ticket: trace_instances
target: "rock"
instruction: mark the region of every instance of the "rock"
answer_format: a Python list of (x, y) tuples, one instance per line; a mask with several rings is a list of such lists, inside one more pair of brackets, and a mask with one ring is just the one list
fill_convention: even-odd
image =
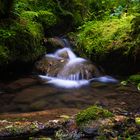
[(115, 121), (118, 122), (125, 122), (128, 118), (126, 116), (120, 115), (116, 115), (114, 118)]
[(67, 62), (67, 60), (65, 59), (60, 59), (53, 57), (46, 56), (44, 57), (40, 60), (35, 63), (35, 71), (38, 71), (36, 72), (41, 73), (48, 74), (48, 76), (56, 77), (57, 75), (61, 70)]
[(46, 137), (29, 137), (29, 140), (52, 140), (52, 138)]
[(74, 79), (74, 75), (76, 78), (76, 76), (80, 78), (78, 79), (90, 79), (92, 78), (100, 75), (100, 73), (96, 67), (97, 66), (93, 65), (90, 61), (85, 60), (85, 61), (79, 63), (75, 62), (74, 64), (70, 64), (69, 66), (69, 64), (64, 68), (66, 69), (61, 69), (61, 70), (58, 74), (59, 77), (65, 77), (65, 79)]
[(85, 134), (85, 137), (94, 137), (98, 135), (98, 128), (94, 127), (96, 128), (92, 128), (88, 127), (83, 129), (83, 133)]
[(60, 48), (64, 48), (65, 46), (65, 45), (61, 38), (55, 37), (51, 38), (44, 38), (44, 43), (43, 44), (45, 45), (49, 52), (51, 52), (51, 53), (55, 51)]
[(35, 134), (40, 132), (40, 133), (45, 131), (46, 134), (50, 135), (54, 133), (54, 132), (62, 127), (62, 125), (64, 122), (60, 120), (55, 121), (51, 120), (53, 121), (48, 121), (41, 123), (43, 122), (33, 121), (15, 121), (11, 122), (6, 120), (2, 120), (4, 121), (0, 121), (0, 138), (14, 137), (19, 136), (24, 137), (26, 134), (26, 136)]
[(76, 122), (74, 120), (71, 120), (67, 121), (67, 122), (66, 126), (69, 132), (73, 132), (73, 131), (77, 130), (78, 127), (77, 126)]
[(62, 51), (64, 52), (58, 52), (57, 55), (62, 58), (67, 59), (69, 59), (69, 55), (68, 55), (67, 51)]
[(62, 54), (60, 53), (61, 58), (54, 57), (47, 55), (37, 62), (36, 61), (35, 68), (37, 72), (42, 74), (43, 73), (48, 75), (48, 76), (61, 78), (70, 79), (72, 76), (73, 80), (75, 75), (76, 78), (76, 74), (78, 78), (79, 76), (79, 79), (90, 79), (96, 76), (99, 76), (100, 74), (99, 70), (97, 69), (95, 65), (90, 62), (91, 61), (86, 60), (79, 63), (80, 62), (74, 62), (73, 64), (69, 64), (69, 60), (66, 58), (68, 57), (66, 53), (64, 51)]

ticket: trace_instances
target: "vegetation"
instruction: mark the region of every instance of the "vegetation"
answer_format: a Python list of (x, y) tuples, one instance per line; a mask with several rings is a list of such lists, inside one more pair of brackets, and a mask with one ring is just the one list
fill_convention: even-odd
[(140, 92), (140, 75), (138, 74), (134, 74), (136, 75), (130, 75), (127, 80), (121, 82), (121, 85), (125, 86), (129, 84), (127, 83), (130, 83), (137, 86), (137, 88)]
[(136, 74), (138, 75), (131, 75), (128, 79), (128, 81), (132, 82), (132, 83), (136, 84), (140, 83), (140, 75)]
[[(76, 52), (83, 57), (86, 57), (105, 68), (108, 73), (128, 75), (128, 80), (120, 82), (124, 87), (129, 83), (135, 84), (140, 92), (140, 0), (97, 0), (57, 0), (0, 0), (0, 77), (7, 75), (7, 73), (3, 76), (3, 72), (7, 72), (9, 67), (14, 67), (13, 64), (27, 64), (25, 65), (33, 64), (38, 59), (47, 51), (49, 51), (48, 46), (44, 46), (44, 40), (45, 40), (51, 43), (50, 37), (67, 35), (72, 43), (74, 42)], [(97, 138), (101, 139), (109, 139), (103, 134), (110, 134), (111, 138), (113, 135), (118, 139), (125, 139), (129, 140), (134, 139), (140, 139), (139, 131), (140, 117), (138, 114), (132, 120), (132, 114), (129, 120), (124, 122), (120, 120), (116, 119), (116, 127), (114, 128), (114, 133), (108, 131), (108, 127), (104, 129), (102, 134)], [(109, 110), (96, 106), (92, 106), (78, 113), (76, 117), (76, 124), (73, 125), (74, 129), (82, 124), (86, 124), (90, 121), (95, 121), (114, 116)], [(13, 127), (6, 127), (6, 131), (13, 135), (22, 133), (24, 129), (19, 127), (19, 125), (15, 123)], [(30, 128), (34, 132), (39, 131), (37, 123), (31, 123)], [(69, 116), (61, 116), (64, 120), (68, 120)], [(61, 137), (62, 132), (58, 131), (57, 135)], [(34, 107), (38, 108), (39, 106), (34, 104)], [(0, 91), (2, 95), (5, 93)], [(130, 127), (130, 129), (126, 128)]]
[[(78, 47), (83, 49), (89, 57), (94, 54), (94, 56), (103, 55), (107, 53), (112, 50), (115, 50), (121, 47), (130, 47), (126, 45), (127, 44), (123, 42), (129, 39), (129, 34), (131, 30), (131, 23), (130, 23), (133, 18), (133, 16), (125, 16), (120, 19), (107, 19), (100, 21), (90, 21), (86, 22), (83, 26), (79, 27), (79, 31), (80, 30), (77, 36), (77, 39)], [(124, 49), (128, 50), (127, 48)]]
[(140, 51), (139, 47), (140, 41), (140, 30), (139, 26), (140, 22), (140, 12), (139, 8), (140, 4), (139, 0), (122, 0), (118, 1), (108, 0), (103, 0), (99, 1), (93, 0), (88, 0), (84, 2), (81, 0), (64, 0), (66, 1), (58, 0), (10, 0), (12, 1), (6, 0), (4, 1), (0, 0), (0, 62), (0, 66), (7, 65), (13, 62), (19, 61), (22, 62), (33, 62), (41, 56), (46, 51), (45, 47), (42, 47), (43, 43), (43, 38), (46, 37), (64, 34), (68, 32), (75, 31), (72, 36), (70, 34), (69, 36), (74, 38), (77, 47), (76, 51), (80, 53), (94, 61), (98, 62), (99, 64), (111, 58), (113, 53), (114, 54), (117, 52), (122, 52), (117, 55), (121, 55), (119, 63), (124, 57), (136, 65), (139, 64), (139, 58), (138, 56)]
[[(68, 0), (65, 4), (60, 1), (55, 1), (51, 0), (47, 1), (43, 0), (34, 0), (36, 1), (30, 0), (14, 0), (10, 1), (8, 0), (4, 1), (0, 0), (0, 55), (0, 66), (6, 65), (16, 61), (25, 62), (33, 62), (46, 51), (44, 47), (42, 47), (43, 39), (46, 33), (49, 28), (54, 27), (60, 24), (65, 24), (67, 26), (68, 23), (64, 23), (64, 22), (68, 21), (71, 25), (75, 25), (82, 20), (82, 16), (81, 9), (76, 9), (76, 8), (79, 4), (79, 7), (83, 8), (83, 5), (80, 4), (80, 1), (72, 1), (70, 6)], [(75, 18), (74, 14), (78, 15)], [(78, 16), (79, 20), (77, 22), (77, 18)]]
[[(139, 72), (139, 66), (140, 58), (139, 60), (140, 51), (139, 44), (140, 46), (139, 28), (140, 23), (139, 20), (139, 14), (133, 14), (123, 13), (120, 18), (116, 17), (105, 17), (104, 19), (100, 20), (96, 20), (88, 21), (84, 24), (77, 29), (79, 29), (76, 35), (70, 34), (71, 39), (73, 36), (76, 43), (75, 43), (77, 47), (76, 48), (80, 54), (84, 57), (90, 58), (93, 61), (99, 64), (108, 70), (109, 73), (122, 74), (120, 73), (127, 75), (127, 74)], [(116, 65), (120, 66), (113, 72), (113, 69)]]
[(102, 108), (103, 107), (94, 106), (92, 106), (88, 108), (84, 110), (83, 110), (77, 114), (76, 119), (77, 124), (79, 125), (83, 123), (87, 122), (91, 120), (96, 120), (100, 118), (105, 118), (114, 116), (113, 115), (113, 114), (107, 110)]

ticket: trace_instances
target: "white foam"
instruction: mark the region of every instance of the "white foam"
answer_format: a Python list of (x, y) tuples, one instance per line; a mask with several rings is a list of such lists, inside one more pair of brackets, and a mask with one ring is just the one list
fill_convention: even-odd
[(60, 49), (53, 54), (58, 57), (61, 53), (66, 52), (68, 53), (68, 56), (70, 60), (73, 59), (77, 58), (76, 57), (76, 55), (72, 52), (70, 48), (64, 48)]
[(72, 59), (68, 62), (66, 66), (69, 66), (77, 63), (81, 63), (85, 61), (87, 61), (83, 58), (78, 57), (74, 59)]
[(40, 75), (39, 76), (40, 78), (46, 81), (46, 83), (52, 84), (58, 87), (65, 88), (78, 88), (82, 86), (90, 84), (89, 83), (89, 81), (87, 80), (68, 80), (62, 79), (51, 77)]
[(104, 76), (93, 78), (88, 81), (92, 82), (97, 81), (97, 82), (108, 83), (116, 83), (120, 82), (116, 79), (110, 76), (106, 75), (107, 76)]
[(62, 58), (58, 56), (53, 54), (46, 54), (45, 57), (46, 57), (49, 58), (47, 57), (53, 58), (60, 59)]

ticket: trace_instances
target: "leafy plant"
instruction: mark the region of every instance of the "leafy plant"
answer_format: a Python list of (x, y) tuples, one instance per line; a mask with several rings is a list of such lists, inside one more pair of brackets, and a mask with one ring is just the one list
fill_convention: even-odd
[(54, 26), (52, 25), (56, 24), (57, 20), (56, 16), (51, 12), (47, 11), (40, 10), (39, 12), (38, 10), (38, 22), (39, 20), (40, 24), (41, 22), (44, 27), (47, 26), (45, 27)]
[(0, 45), (0, 60), (1, 64), (7, 63), (9, 58), (8, 55), (9, 57), (9, 52), (7, 48), (7, 47)]
[(36, 20), (38, 16), (38, 13), (34, 11), (26, 11), (22, 12), (20, 16), (21, 16), (21, 18), (32, 21)]

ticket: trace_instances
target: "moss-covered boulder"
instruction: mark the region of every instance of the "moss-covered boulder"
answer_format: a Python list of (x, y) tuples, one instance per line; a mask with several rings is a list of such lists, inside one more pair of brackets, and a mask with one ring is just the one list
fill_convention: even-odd
[(7, 25), (7, 27), (3, 26), (1, 26), (0, 33), (1, 38), (0, 39), (0, 43), (2, 47), (1, 48), (1, 56), (6, 59), (5, 61), (8, 63), (12, 62), (17, 60), (26, 62), (33, 61), (39, 57), (37, 56), (40, 56), (44, 50), (43, 49), (41, 46), (42, 36), (43, 38), (41, 26), (39, 24), (27, 23), (25, 25), (13, 22), (11, 25)]
[(101, 107), (99, 107), (95, 105), (96, 106), (92, 106), (84, 110), (83, 110), (77, 114), (76, 119), (76, 121), (78, 125), (88, 122), (92, 120), (97, 120), (101, 118), (106, 118), (114, 116), (113, 115), (111, 112), (106, 109), (104, 109)]
[(139, 46), (138, 41), (139, 39), (137, 37), (137, 41), (133, 38), (132, 33), (133, 27), (135, 23), (134, 23), (133, 19), (135, 19), (135, 16), (131, 15), (125, 16), (127, 15), (125, 15), (120, 18), (109, 18), (102, 20), (97, 20), (85, 22), (85, 24), (79, 27), (79, 30), (76, 35), (74, 34), (69, 34), (70, 38), (75, 39), (76, 49), (79, 54), (85, 57), (87, 57), (96, 62), (104, 68), (105, 68), (106, 72), (110, 73), (117, 74), (127, 75), (133, 72), (138, 72), (139, 68), (139, 56), (138, 58), (139, 50)]

